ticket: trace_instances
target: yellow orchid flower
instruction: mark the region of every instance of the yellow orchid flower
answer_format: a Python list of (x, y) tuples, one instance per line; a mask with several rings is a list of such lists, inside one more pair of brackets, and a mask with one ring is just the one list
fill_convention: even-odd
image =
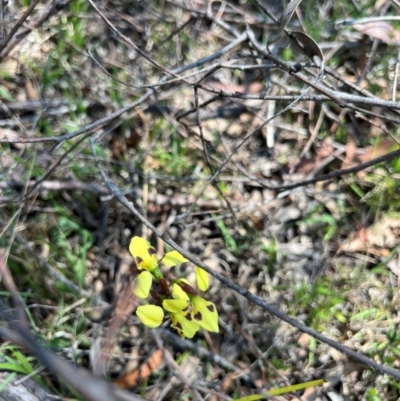
[(179, 285), (175, 284), (173, 284), (173, 288), (172, 295), (173, 299), (165, 299), (163, 302), (163, 308), (167, 311), (171, 313), (175, 313), (180, 312), (189, 307), (190, 301), (188, 296), (182, 289)]
[(164, 313), (162, 308), (158, 306), (152, 305), (141, 305), (136, 310), (136, 314), (141, 322), (148, 327), (153, 328), (160, 326), (162, 322), (164, 317)]
[(196, 321), (193, 318), (192, 314), (189, 310), (190, 302), (189, 298), (187, 294), (176, 282), (173, 286), (172, 295), (173, 299), (167, 299), (163, 301), (163, 308), (170, 313), (172, 322), (171, 327), (177, 330), (178, 334), (182, 337), (192, 338), (199, 329), (200, 327)]
[(192, 305), (193, 316), (198, 325), (208, 331), (213, 332), (219, 332), (218, 319), (218, 314), (217, 310), (215, 306), (212, 302), (207, 301), (202, 298), (198, 296), (190, 296)]
[(196, 279), (197, 287), (203, 292), (208, 290), (209, 286), (209, 280), (208, 275), (206, 271), (197, 266), (196, 265), (195, 271), (196, 275)]
[(133, 284), (132, 286), (134, 295), (135, 295), (139, 298), (144, 299), (148, 297), (152, 283), (153, 276), (152, 275), (149, 271), (143, 271), (134, 279)]
[[(218, 313), (214, 304), (196, 295), (195, 292), (186, 279), (180, 279), (173, 287), (173, 298), (177, 298), (180, 300), (189, 299), (192, 313), (190, 315), (186, 315), (186, 320), (183, 320), (181, 315), (179, 313), (178, 309), (182, 307), (183, 303), (173, 302), (177, 300), (163, 300), (163, 307), (170, 312), (173, 322), (179, 317), (180, 328), (176, 323), (171, 326), (176, 328), (181, 336), (187, 336), (186, 332), (183, 329), (182, 320), (186, 327), (189, 326), (186, 330), (191, 333), (196, 327), (196, 326), (192, 324), (190, 318), (193, 318), (198, 325), (208, 331), (213, 332), (219, 332), (218, 319)], [(189, 309), (182, 309), (182, 314), (186, 314)]]
[(129, 250), (133, 257), (139, 270), (146, 270), (152, 273), (153, 276), (159, 281), (163, 277), (161, 271), (159, 270), (156, 250), (151, 245), (148, 241), (140, 237), (135, 236), (132, 239), (129, 246)]
[(138, 269), (151, 271), (158, 268), (157, 254), (155, 249), (151, 245), (148, 241), (140, 237), (134, 236), (130, 243), (129, 250), (134, 258), (137, 265)]
[[(171, 326), (183, 337), (192, 338), (200, 328), (213, 332), (219, 332), (218, 319), (218, 313), (214, 303), (207, 301), (196, 294), (195, 290), (188, 281), (182, 278), (174, 281), (171, 289), (169, 282), (163, 276), (159, 267), (156, 251), (147, 240), (139, 237), (133, 237), (130, 243), (129, 250), (133, 257), (139, 270), (143, 270), (134, 280), (132, 289), (135, 296), (142, 298), (148, 298), (154, 277), (157, 281), (161, 292), (152, 292), (157, 304), (162, 303), (162, 307), (154, 305), (142, 305), (137, 308), (136, 313), (140, 321), (145, 325), (151, 328), (158, 327), (164, 320), (164, 310), (170, 315), (172, 322)], [(189, 261), (176, 251), (172, 251), (165, 254), (161, 262), (169, 268)], [(196, 265), (196, 280), (198, 289), (204, 292), (209, 289), (209, 279), (207, 273)]]

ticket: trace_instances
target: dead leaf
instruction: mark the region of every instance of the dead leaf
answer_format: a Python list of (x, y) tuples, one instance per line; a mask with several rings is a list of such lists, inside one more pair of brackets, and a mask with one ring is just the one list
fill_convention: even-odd
[(397, 145), (395, 141), (391, 139), (387, 139), (380, 141), (377, 145), (373, 145), (366, 148), (364, 154), (358, 156), (358, 160), (361, 162), (366, 162), (378, 157), (382, 156), (393, 150), (393, 147)]
[(351, 253), (360, 252), (366, 252), (378, 256), (387, 256), (390, 254), (390, 250), (400, 244), (400, 216), (394, 216), (388, 215), (383, 217), (378, 221), (370, 226), (361, 230), (353, 235), (341, 245), (338, 252), (347, 252)]
[(159, 349), (154, 351), (144, 364), (138, 368), (133, 371), (128, 373), (122, 377), (117, 379), (113, 381), (113, 384), (121, 388), (125, 389), (133, 387), (141, 380), (148, 378), (155, 370), (159, 368), (163, 360), (163, 351)]
[(40, 96), (37, 90), (37, 89), (33, 83), (32, 80), (27, 80), (25, 83), (26, 98), (30, 100), (39, 100), (40, 98)]
[(378, 39), (389, 45), (400, 45), (400, 31), (394, 28), (389, 24), (383, 21), (374, 21), (376, 22), (371, 22), (364, 24), (360, 24), (354, 25), (354, 29), (358, 31), (375, 39)]
[(311, 339), (311, 336), (309, 334), (305, 333), (304, 333), (299, 337), (298, 341), (297, 341), (300, 346), (304, 347), (308, 347)]
[(295, 49), (299, 50), (303, 53), (320, 68), (324, 64), (324, 56), (322, 51), (318, 45), (310, 36), (305, 33), (301, 31), (288, 31), (290, 35), (291, 41), (291, 46)]
[(349, 141), (346, 145), (346, 156), (344, 162), (343, 160), (342, 168), (346, 168), (351, 166), (354, 165), (354, 161), (356, 160), (357, 156), (357, 147), (355, 143), (351, 141)]
[(310, 388), (306, 388), (303, 394), (300, 398), (303, 401), (314, 401), (318, 396), (319, 389), (316, 387), (308, 387)]
[(331, 138), (327, 137), (323, 142), (318, 152), (308, 159), (302, 158), (300, 162), (296, 167), (296, 172), (306, 175), (310, 173), (316, 168), (323, 162), (325, 158), (332, 156), (335, 150), (333, 147)]

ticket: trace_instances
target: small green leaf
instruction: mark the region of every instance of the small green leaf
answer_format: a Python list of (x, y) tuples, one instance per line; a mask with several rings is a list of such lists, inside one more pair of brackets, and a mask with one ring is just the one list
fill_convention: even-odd
[(0, 97), (7, 100), (8, 101), (14, 101), (13, 97), (11, 95), (7, 89), (2, 86), (0, 86)]
[(2, 370), (11, 371), (27, 374), (31, 372), (29, 371), (28, 371), (23, 367), (19, 365), (11, 363), (0, 363), (0, 369)]

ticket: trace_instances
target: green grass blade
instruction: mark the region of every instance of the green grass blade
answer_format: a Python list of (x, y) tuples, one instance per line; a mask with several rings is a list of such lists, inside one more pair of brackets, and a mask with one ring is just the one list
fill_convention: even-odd
[(311, 387), (322, 385), (324, 381), (322, 378), (317, 380), (311, 381), (293, 385), (284, 387), (277, 389), (271, 390), (264, 394), (256, 394), (237, 399), (234, 401), (254, 401), (270, 397), (271, 396), (280, 395), (293, 392)]
[(0, 395), (3, 391), (7, 386), (9, 384), (13, 381), (17, 374), (17, 373), (14, 372), (7, 376), (7, 378), (1, 383), (0, 388)]

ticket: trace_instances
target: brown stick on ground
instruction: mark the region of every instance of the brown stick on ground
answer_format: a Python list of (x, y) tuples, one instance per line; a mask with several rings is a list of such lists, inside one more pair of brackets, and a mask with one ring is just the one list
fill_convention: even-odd
[(119, 277), (119, 282), (116, 287), (115, 291), (116, 297), (115, 306), (110, 320), (103, 336), (99, 337), (93, 344), (91, 348), (91, 361), (92, 371), (95, 376), (106, 376), (108, 365), (111, 359), (113, 349), (122, 326), (125, 324), (128, 318), (136, 309), (140, 301), (133, 294), (132, 290), (133, 274), (129, 271), (124, 274), (120, 272)]

